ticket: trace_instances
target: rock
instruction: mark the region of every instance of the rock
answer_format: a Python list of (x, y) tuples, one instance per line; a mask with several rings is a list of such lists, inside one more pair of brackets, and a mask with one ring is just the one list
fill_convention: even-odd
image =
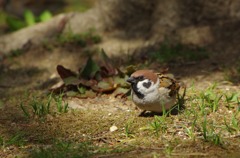
[(110, 132), (113, 132), (117, 130), (118, 129), (117, 126), (114, 125), (110, 127)]

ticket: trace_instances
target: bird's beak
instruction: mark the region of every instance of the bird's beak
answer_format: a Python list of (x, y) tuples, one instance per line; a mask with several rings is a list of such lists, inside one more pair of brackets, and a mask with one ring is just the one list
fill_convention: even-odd
[(135, 78), (131, 77), (129, 77), (126, 81), (132, 84), (136, 82)]

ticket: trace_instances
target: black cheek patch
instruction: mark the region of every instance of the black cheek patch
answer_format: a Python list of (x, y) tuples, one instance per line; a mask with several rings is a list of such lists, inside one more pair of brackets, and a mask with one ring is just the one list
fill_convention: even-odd
[(149, 88), (151, 86), (151, 82), (144, 82), (143, 85), (145, 88)]

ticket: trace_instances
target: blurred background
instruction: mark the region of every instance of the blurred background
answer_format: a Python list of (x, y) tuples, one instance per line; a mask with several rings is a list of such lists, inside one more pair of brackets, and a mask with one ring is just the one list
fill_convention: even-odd
[(17, 20), (22, 21), (24, 21), (24, 16), (28, 10), (32, 12), (33, 15), (37, 17), (41, 15), (44, 11), (48, 11), (51, 15), (55, 15), (64, 12), (70, 12), (74, 11), (79, 12), (83, 12), (87, 10), (93, 6), (94, 4), (94, 0), (44, 0), (40, 1), (28, 0), (19, 1), (15, 0), (0, 0), (0, 34), (2, 34), (15, 30), (22, 28), (25, 24), (14, 27), (11, 23), (9, 19), (15, 20), (15, 23), (17, 23)]
[[(171, 68), (176, 73), (181, 72), (182, 76), (200, 74), (201, 70), (208, 71), (210, 66), (212, 71), (221, 71), (231, 76), (231, 80), (238, 83), (240, 70), (239, 62), (240, 38), (240, 2), (237, 0), (216, 0), (204, 1), (198, 0), (194, 1), (188, 0), (184, 0), (180, 2), (176, 0), (155, 0), (150, 2), (146, 0), (134, 1), (136, 0), (107, 0), (103, 1), (87, 0), (44, 0), (40, 1), (28, 0), (21, 1), (13, 0), (0, 0), (0, 48), (1, 52), (8, 52), (14, 50), (19, 50), (25, 46), (29, 46), (29, 42), (33, 45), (37, 45), (43, 41), (48, 41), (50, 37), (58, 37), (63, 33), (70, 32), (72, 35), (77, 34), (87, 33), (91, 30), (98, 34), (101, 39), (97, 44), (98, 49), (104, 48), (108, 55), (118, 58), (128, 58), (134, 65), (134, 62), (153, 60), (156, 64), (152, 67), (156, 69), (159, 65), (166, 65)], [(37, 23), (44, 23), (50, 20), (45, 28), (41, 28)], [(130, 54), (130, 58), (124, 55)], [(192, 65), (192, 71), (188, 66)], [(38, 31), (42, 33), (37, 34)]]

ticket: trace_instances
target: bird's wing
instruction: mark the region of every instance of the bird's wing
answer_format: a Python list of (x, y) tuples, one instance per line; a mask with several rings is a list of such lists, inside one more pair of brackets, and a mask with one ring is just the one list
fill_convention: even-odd
[(178, 82), (174, 79), (166, 75), (164, 75), (159, 73), (156, 75), (158, 75), (160, 82), (160, 88), (163, 87), (170, 89), (169, 96), (174, 96), (178, 93), (180, 86), (179, 82)]

